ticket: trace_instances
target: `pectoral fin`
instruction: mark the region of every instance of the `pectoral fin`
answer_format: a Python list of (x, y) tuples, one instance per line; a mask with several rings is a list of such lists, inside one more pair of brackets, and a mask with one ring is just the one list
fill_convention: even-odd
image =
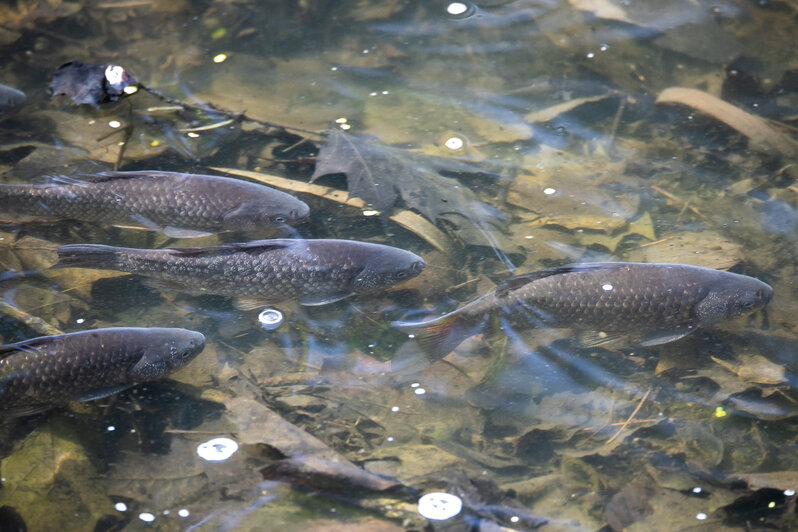
[(121, 384), (119, 385), (111, 386), (90, 391), (72, 398), (74, 401), (81, 402), (89, 401), (109, 396), (120, 392), (132, 386), (131, 384)]
[(328, 294), (321, 294), (300, 296), (298, 300), (300, 304), (307, 306), (318, 306), (339, 301), (351, 295), (351, 292), (338, 292), (340, 293)]
[(164, 234), (172, 238), (198, 238), (213, 235), (213, 232), (204, 231), (186, 228), (182, 228), (173, 226), (168, 226), (163, 229)]
[(55, 405), (42, 403), (43, 404), (37, 404), (17, 407), (13, 407), (8, 409), (3, 409), (0, 413), (5, 417), (20, 417), (32, 415), (52, 409)]
[(241, 297), (239, 298), (234, 298), (233, 305), (237, 310), (247, 311), (259, 309), (266, 307), (275, 302), (262, 297)]
[(671, 329), (656, 331), (647, 334), (642, 337), (640, 345), (647, 347), (650, 346), (660, 345), (678, 340), (690, 334), (695, 331), (696, 327), (690, 326), (683, 326)]
[(594, 347), (605, 346), (609, 344), (621, 344), (626, 342), (629, 338), (629, 334), (620, 332), (590, 331), (581, 331), (577, 333), (577, 340), (583, 347)]

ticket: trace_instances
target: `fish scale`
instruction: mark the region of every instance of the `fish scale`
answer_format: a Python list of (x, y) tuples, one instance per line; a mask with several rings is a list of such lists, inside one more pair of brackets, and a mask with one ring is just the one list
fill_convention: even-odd
[(749, 276), (681, 264), (601, 263), (585, 263), (539, 271), (510, 280), (492, 292), (440, 318), (419, 323), (395, 322), (394, 326), (413, 335), (424, 349), (437, 356), (445, 355), (465, 339), (481, 331), (487, 324), (489, 315), (500, 314), (511, 327), (557, 327), (602, 334), (598, 336), (584, 335), (588, 339), (587, 345), (598, 345), (607, 339), (627, 338), (642, 345), (656, 345), (679, 339), (698, 328), (746, 314), (764, 307), (772, 297), (772, 287)]
[(48, 184), (37, 185), (17, 184), (0, 186), (0, 218), (17, 222), (72, 220), (124, 226), (139, 226), (164, 232), (171, 236), (195, 236), (190, 232), (209, 233), (222, 231), (262, 229), (305, 218), (309, 210), (306, 204), (290, 195), (262, 185), (224, 177), (166, 172), (111, 172), (59, 178)]
[(0, 413), (13, 416), (32, 414), (72, 400), (86, 400), (111, 394), (133, 385), (158, 378), (181, 368), (204, 349), (204, 336), (198, 332), (175, 328), (106, 328), (38, 338), (0, 347)]
[(414, 253), (384, 245), (338, 239), (308, 240), (274, 239), (203, 248), (152, 250), (124, 248), (96, 245), (67, 245), (58, 249), (59, 259), (58, 267), (81, 267), (116, 270), (147, 276), (156, 286), (198, 294), (213, 294), (238, 298), (239, 308), (254, 308), (260, 305), (291, 300), (310, 305), (329, 303), (357, 293), (367, 293), (386, 289), (419, 274), (425, 267), (424, 261)]

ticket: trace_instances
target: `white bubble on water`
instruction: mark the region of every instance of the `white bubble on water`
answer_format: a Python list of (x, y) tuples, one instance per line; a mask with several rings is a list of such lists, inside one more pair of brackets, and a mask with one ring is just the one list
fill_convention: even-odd
[(284, 315), (278, 310), (270, 308), (262, 310), (258, 317), (258, 320), (264, 329), (271, 330), (278, 328), (284, 322)]
[(461, 138), (456, 136), (452, 136), (445, 140), (444, 144), (448, 149), (453, 150), (459, 150), (463, 148), (465, 144), (464, 140)]
[(468, 6), (464, 3), (460, 2), (453, 2), (448, 5), (446, 9), (448, 14), (456, 16), (464, 14), (468, 10)]
[(189, 510), (185, 509), (180, 509), (178, 512), (178, 516), (182, 518), (185, 518), (189, 516), (190, 514)]
[(443, 492), (435, 492), (426, 494), (419, 499), (418, 504), (418, 513), (429, 520), (447, 520), (459, 514), (462, 509), (462, 501), (458, 496)]
[(206, 461), (223, 461), (229, 459), (238, 449), (238, 443), (229, 438), (219, 437), (200, 444), (197, 448), (197, 454)]
[(127, 511), (127, 505), (123, 502), (119, 502), (114, 505), (114, 507), (115, 509), (120, 512), (124, 512)]
[(155, 520), (155, 516), (151, 513), (147, 512), (143, 512), (138, 515), (139, 519), (147, 523), (152, 522)]

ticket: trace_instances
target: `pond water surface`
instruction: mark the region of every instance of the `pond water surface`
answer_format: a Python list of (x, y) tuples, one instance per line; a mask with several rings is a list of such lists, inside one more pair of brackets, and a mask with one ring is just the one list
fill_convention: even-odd
[[(0, 83), (25, 92), (25, 104), (0, 113), (0, 171), (6, 184), (113, 169), (207, 173), (260, 181), (292, 193), (311, 207), (307, 221), (266, 232), (231, 232), (198, 238), (171, 238), (157, 232), (70, 221), (0, 225), (1, 340), (7, 344), (47, 334), (114, 326), (183, 327), (204, 333), (207, 347), (183, 371), (108, 397), (4, 421), (0, 429), (0, 530), (720, 530), (798, 530), (798, 292), (794, 283), (798, 245), (798, 5), (793, 1), (488, 0), (479, 2), (342, 0), (335, 2), (21, 0), (0, 7)], [(645, 347), (637, 343), (589, 346), (570, 329), (511, 325), (473, 335), (446, 356), (431, 357), (391, 322), (432, 319), (490, 292), (513, 276), (571, 263), (599, 261), (684, 263), (746, 274), (771, 284), (775, 294), (766, 311), (701, 329), (678, 341)], [(59, 244), (95, 243), (142, 248), (210, 246), (272, 237), (356, 239), (404, 248), (425, 258), (424, 273), (390, 290), (316, 306), (281, 303), (242, 312), (226, 296), (194, 295), (153, 287), (140, 276), (85, 269), (49, 270)], [(114, 102), (78, 106), (49, 88), (55, 69), (70, 61), (123, 67), (145, 87)], [(336, 137), (358, 146), (352, 153), (334, 149)], [(431, 509), (418, 501), (431, 492), (435, 494)]]

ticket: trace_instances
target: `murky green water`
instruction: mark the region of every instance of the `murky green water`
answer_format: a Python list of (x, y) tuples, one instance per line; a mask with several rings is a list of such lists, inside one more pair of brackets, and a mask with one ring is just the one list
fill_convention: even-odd
[[(286, 187), (312, 207), (309, 221), (268, 234), (232, 233), (178, 241), (156, 233), (68, 222), (1, 226), (2, 299), (9, 306), (0, 323), (4, 344), (41, 335), (46, 325), (68, 332), (110, 326), (169, 326), (201, 330), (208, 339), (204, 352), (179, 374), (93, 402), (72, 404), (30, 417), (6, 420), (0, 429), (0, 528), (7, 530), (234, 530), (794, 530), (798, 525), (798, 378), (795, 272), (798, 226), (798, 40), (798, 7), (793, 1), (488, 1), (472, 3), (396, 1), (286, 2), (22, 1), (0, 7), (0, 82), (26, 92), (27, 104), (0, 122), (0, 166), (6, 182), (24, 182), (46, 175), (113, 168), (211, 173), (251, 171), (250, 177)], [(761, 312), (658, 347), (585, 348), (570, 330), (524, 328), (473, 336), (442, 360), (431, 360), (390, 321), (438, 316), (492, 290), (509, 276), (551, 266), (595, 260), (685, 263), (746, 273), (773, 285), (766, 322)], [(58, 244), (91, 242), (147, 248), (211, 245), (271, 237), (358, 239), (406, 248), (426, 258), (425, 273), (391, 291), (321, 306), (277, 305), (286, 320), (276, 331), (262, 328), (256, 311), (240, 311), (224, 296), (193, 296), (151, 288), (139, 277), (77, 269), (50, 270)], [(371, 176), (394, 196), (383, 207), (349, 206), (307, 187), (330, 131), (343, 131), (393, 162)], [(145, 91), (95, 108), (48, 94), (54, 69), (71, 60), (124, 66), (143, 84), (180, 101), (246, 115), (177, 108)], [(416, 511), (419, 498), (430, 491), (455, 494), (465, 505), (457, 517), (430, 521)], [(210, 462), (200, 455), (228, 447), (205, 444), (224, 437), (239, 445), (230, 458)], [(320, 177), (314, 184), (346, 190), (347, 180), (340, 174)], [(362, 197), (375, 189), (352, 184), (349, 191)]]

